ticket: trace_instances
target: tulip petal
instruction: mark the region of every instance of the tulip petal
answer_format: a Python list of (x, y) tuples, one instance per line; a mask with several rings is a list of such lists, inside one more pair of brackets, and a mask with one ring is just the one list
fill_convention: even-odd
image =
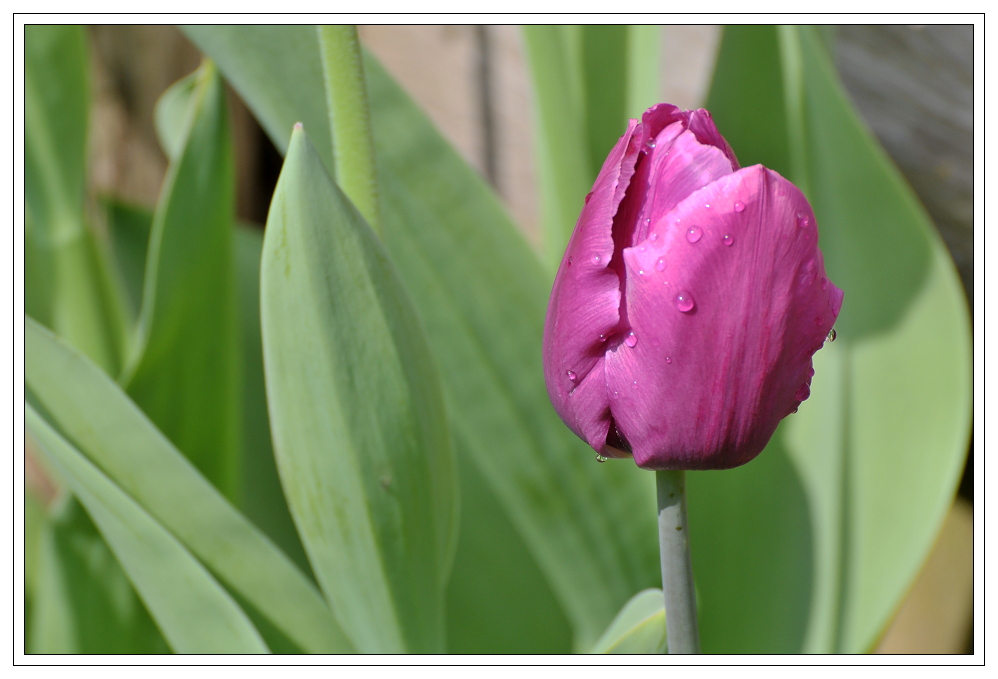
[[(658, 220), (693, 192), (732, 172), (731, 162), (719, 148), (701, 143), (692, 132), (684, 129), (680, 121), (664, 129), (658, 136), (656, 145), (645, 160), (641, 163), (628, 195), (642, 195), (644, 200), (639, 217), (635, 220), (636, 228), (633, 239), (627, 245), (636, 244), (648, 237), (650, 232)], [(636, 186), (640, 178), (645, 184), (640, 187)]]
[[(725, 176), (690, 195), (658, 223), (659, 238), (625, 250), (627, 319), (634, 334), (633, 346), (624, 343), (607, 352), (605, 369), (608, 390), (620, 393), (611, 403), (611, 413), (618, 431), (631, 447), (637, 465), (650, 469), (728, 468), (745, 463), (763, 450), (781, 418), (793, 411), (805, 395), (811, 373), (811, 355), (820, 348), (837, 315), (843, 295), (825, 276), (813, 213), (801, 191), (776, 173), (758, 165)], [(702, 230), (693, 243), (687, 236), (685, 225), (696, 223)]]
[[(611, 151), (598, 176), (580, 216), (555, 279), (545, 323), (544, 344), (545, 380), (552, 403), (561, 417), (576, 434), (587, 441), (599, 441), (599, 449), (604, 444), (609, 423), (609, 407), (602, 366), (607, 340), (620, 324), (619, 310), (621, 297), (619, 276), (609, 265), (614, 252), (612, 229), (613, 220), (633, 174), (638, 155), (635, 139), (638, 122), (632, 119), (626, 132)], [(569, 398), (588, 401), (585, 410), (569, 403)], [(586, 384), (576, 399), (573, 393)], [(595, 381), (588, 380), (591, 372)]]

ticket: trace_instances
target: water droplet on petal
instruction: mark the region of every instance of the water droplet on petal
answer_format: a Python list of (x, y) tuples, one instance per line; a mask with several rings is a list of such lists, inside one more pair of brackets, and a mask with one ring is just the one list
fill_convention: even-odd
[(599, 463), (604, 463), (608, 458), (601, 455), (601, 454), (597, 453), (595, 457), (596, 461)]
[(734, 210), (737, 212), (741, 212), (745, 209), (745, 205), (743, 203), (739, 201), (734, 203)]
[(651, 220), (651, 218), (646, 218), (645, 220), (645, 224), (646, 226), (650, 226)]
[(671, 357), (666, 357), (665, 361), (667, 364), (671, 364), (672, 362), (672, 361)]
[(822, 277), (820, 285), (822, 290), (826, 290), (827, 288), (828, 282), (827, 278), (823, 277)]
[(641, 268), (638, 272), (640, 276), (642, 276), (646, 275), (644, 270), (642, 269)]
[(660, 272), (664, 271), (666, 267), (665, 259), (664, 256), (658, 258), (655, 265), (655, 269)]
[(641, 252), (645, 252), (647, 249), (647, 245), (642, 244), (639, 248), (640, 253)]
[(798, 401), (803, 401), (808, 399), (810, 394), (810, 389), (807, 384), (803, 384), (797, 391), (794, 396), (794, 399)]
[(707, 209), (710, 209), (711, 207), (711, 205), (710, 204), (706, 204), (703, 206)]
[(684, 313), (690, 312), (694, 308), (695, 303), (690, 292), (683, 290), (679, 292), (676, 298), (676, 305), (679, 310)]
[(796, 414), (798, 412), (799, 408), (800, 407), (795, 407), (792, 412), (792, 414)]
[(812, 367), (808, 369), (808, 377), (811, 378), (814, 376), (815, 372), (813, 368), (814, 367)]
[(604, 334), (600, 334), (599, 336), (599, 340), (601, 343), (606, 341), (606, 337)]
[(592, 256), (591, 260), (594, 265), (598, 265), (600, 263), (601, 259), (599, 255), (597, 254)]
[(577, 376), (575, 372), (571, 370), (568, 370), (566, 374), (571, 381), (575, 381), (577, 378)]
[(630, 332), (624, 339), (624, 343), (629, 347), (634, 347), (637, 342), (637, 338), (634, 332)]
[(649, 240), (655, 242), (658, 238), (658, 234), (655, 232), (653, 232), (649, 234)]
[(687, 231), (686, 235), (688, 242), (692, 243), (696, 243), (701, 239), (702, 235), (702, 229), (695, 225), (690, 227)]
[(572, 266), (572, 258), (569, 258), (567, 262), (567, 266), (570, 267)]
[(810, 222), (810, 218), (806, 215), (798, 212), (797, 217), (797, 222), (799, 227), (802, 228), (809, 226)]
[(638, 383), (636, 380), (632, 382), (633, 387), (637, 389)]
[(836, 329), (832, 328), (826, 337), (825, 341), (827, 342), (831, 342), (835, 341), (837, 335), (835, 330)]
[(654, 138), (647, 140), (647, 146), (650, 148), (655, 148), (656, 146), (656, 142)]
[(723, 241), (724, 245), (729, 246), (733, 245), (733, 236), (729, 234), (725, 234), (723, 237)]
[(590, 191), (591, 192), (587, 193), (584, 199), (584, 203), (587, 205), (590, 200), (594, 192)]

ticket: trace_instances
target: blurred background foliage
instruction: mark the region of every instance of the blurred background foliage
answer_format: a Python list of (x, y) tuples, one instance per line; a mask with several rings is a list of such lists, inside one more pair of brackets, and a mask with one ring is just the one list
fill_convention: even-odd
[[(972, 174), (972, 26), (840, 26), (821, 33), (844, 85), (861, 115), (917, 193), (951, 253), (968, 298), (972, 303), (973, 253)], [(90, 85), (89, 146), (74, 153), (86, 155), (87, 175), (69, 181), (88, 184), (91, 203), (64, 213), (96, 215), (93, 228), (114, 234), (115, 255), (132, 296), (93, 312), (97, 292), (78, 290), (83, 321), (53, 312), (40, 319), (63, 333), (98, 314), (110, 318), (110, 329), (152, 313), (141, 308), (144, 251), (156, 228), (150, 213), (159, 202), (169, 163), (154, 116), (156, 102), (169, 86), (199, 68), (201, 51), (173, 26), (92, 26), (84, 33), (91, 60)], [(534, 158), (539, 137), (528, 65), (530, 42), (511, 26), (362, 26), (360, 38), (463, 156), (494, 188), (531, 243), (541, 243), (545, 217)], [(235, 277), (238, 287), (228, 293), (240, 306), (238, 319), (224, 319), (209, 308), (199, 311), (225, 333), (241, 334), (243, 350), (226, 356), (247, 366), (239, 370), (221, 363), (211, 385), (226, 384), (226, 369), (245, 376), (218, 395), (204, 394), (218, 408), (243, 408), (242, 431), (220, 430), (221, 442), (195, 442), (195, 449), (264, 441), (260, 450), (244, 459), (238, 480), (227, 479), (225, 470), (202, 470), (307, 573), (311, 573), (277, 485), (259, 367), (253, 364), (260, 352), (256, 272), (239, 270), (260, 251), (260, 232), (282, 164), (282, 156), (238, 95), (228, 86), (221, 95), (228, 113), (213, 124), (227, 126), (235, 162), (221, 171), (236, 204)], [(57, 475), (28, 450), (27, 458), (26, 590), (34, 591), (37, 582), (63, 583), (36, 589), (49, 595), (29, 600), (27, 631), (37, 650), (116, 652), (100, 640), (109, 635), (121, 641), (120, 651), (161, 652), (167, 645), (77, 502), (58, 502)], [(884, 652), (965, 652), (971, 649), (972, 453), (958, 492), (928, 562), (877, 648)], [(716, 26), (665, 27), (618, 40), (659, 41), (657, 67), (631, 77), (651, 82), (665, 100), (686, 108), (706, 104), (722, 33)], [(489, 534), (505, 535), (518, 582), (495, 582), (494, 595), (514, 587), (537, 601), (553, 595), (503, 512), (487, 510), (494, 497), (483, 489), (483, 503), (463, 509), (461, 540), (468, 544)], [(524, 627), (509, 634), (511, 646), (525, 652), (572, 648), (565, 619), (535, 620), (524, 610)], [(157, 367), (136, 359), (120, 333), (87, 354), (113, 371), (131, 365), (130, 394), (142, 405), (141, 376)], [(453, 642), (475, 651), (474, 613), (460, 610), (470, 595), (484, 596), (458, 564), (447, 594), (450, 614), (467, 620), (468, 639)], [(86, 635), (59, 628), (67, 601), (50, 593), (69, 588), (66, 579), (89, 579), (110, 594), (71, 602)], [(769, 146), (756, 154), (749, 141), (738, 146), (737, 120), (724, 120), (724, 102), (716, 102), (715, 118), (744, 163), (764, 161), (791, 176)], [(84, 244), (63, 254), (78, 267), (101, 267), (100, 239), (90, 245)], [(178, 446), (183, 424), (157, 421), (154, 402), (142, 406)], [(461, 467), (463, 494), (484, 484), (476, 470)], [(608, 126), (595, 124), (588, 133), (593, 147), (606, 143), (598, 134)], [(624, 95), (631, 114), (652, 102)], [(536, 608), (561, 616), (554, 602)], [(282, 647), (273, 634), (264, 634), (274, 651)], [(29, 220), (42, 222), (35, 212), (28, 196)], [(583, 54), (583, 61), (600, 59), (598, 50)], [(87, 234), (82, 224), (68, 225), (74, 234)], [(168, 347), (154, 353), (165, 367)], [(265, 501), (239, 503), (240, 495)], [(579, 167), (595, 162), (584, 153)], [(561, 35), (568, 45), (580, 38)]]

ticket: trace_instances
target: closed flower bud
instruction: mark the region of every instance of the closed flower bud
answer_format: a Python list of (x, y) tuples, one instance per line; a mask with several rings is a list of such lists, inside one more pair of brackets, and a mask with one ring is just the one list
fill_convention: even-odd
[(554, 282), (545, 325), (543, 355), (546, 385), (553, 405), (566, 424), (601, 456), (630, 456), (645, 469), (721, 469), (745, 464), (762, 451), (782, 418), (794, 412), (810, 392), (813, 354), (823, 345), (839, 312), (844, 294), (826, 278), (814, 214), (802, 192), (776, 172), (759, 165), (740, 169), (734, 154), (705, 110), (686, 111), (661, 103), (633, 121), (606, 160), (585, 203)]

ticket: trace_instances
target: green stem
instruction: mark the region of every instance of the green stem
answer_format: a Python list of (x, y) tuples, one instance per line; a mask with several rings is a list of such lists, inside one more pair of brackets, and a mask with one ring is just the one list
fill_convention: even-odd
[(672, 654), (692, 654), (700, 652), (695, 593), (690, 556), (687, 521), (685, 471), (662, 470), (656, 472), (660, 550), (666, 617), (668, 652)]
[(337, 183), (380, 237), (381, 229), (373, 140), (361, 54), (356, 27), (351, 25), (329, 25), (317, 27), (322, 58), (335, 166), (333, 170)]

